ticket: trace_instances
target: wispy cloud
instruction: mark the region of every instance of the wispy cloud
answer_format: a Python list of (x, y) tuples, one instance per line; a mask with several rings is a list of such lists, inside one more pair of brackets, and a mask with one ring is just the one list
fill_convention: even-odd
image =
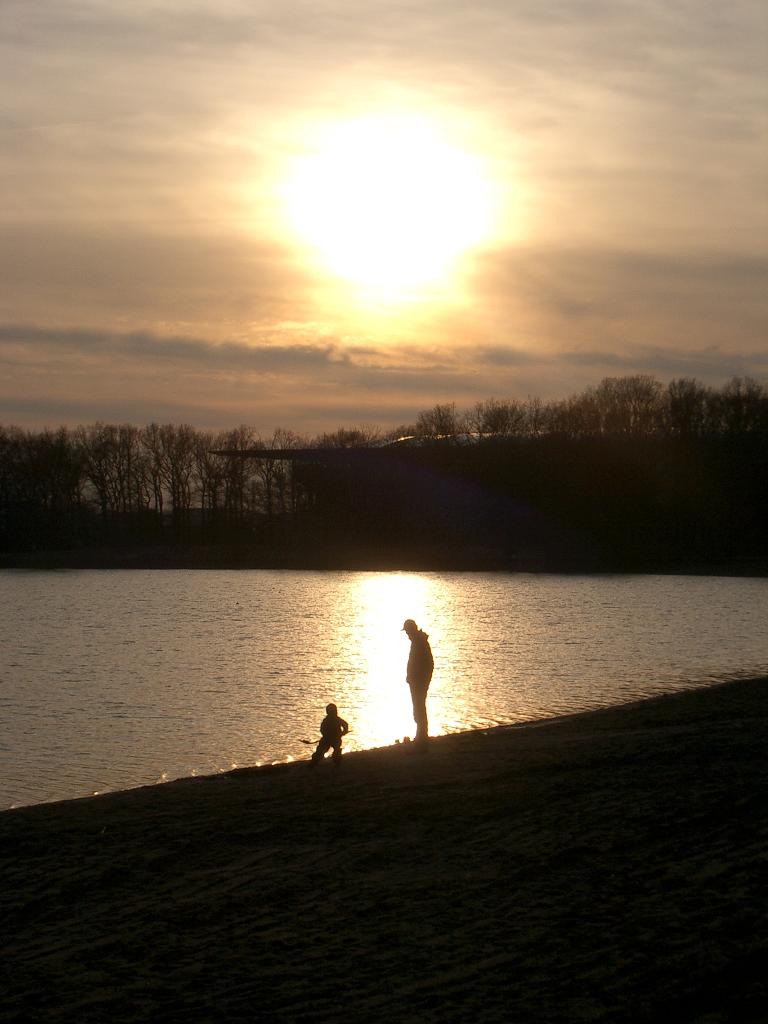
[(249, 345), (238, 342), (216, 343), (201, 338), (161, 337), (144, 332), (109, 333), (79, 329), (61, 330), (0, 325), (0, 362), (5, 382), (24, 381), (22, 395), (13, 385), (0, 386), (1, 419), (29, 423), (75, 423), (101, 419), (140, 422), (155, 420), (187, 421), (216, 430), (247, 421), (266, 433), (278, 425), (311, 432), (357, 422), (377, 423), (384, 427), (413, 421), (419, 411), (439, 401), (454, 401), (463, 408), (489, 397), (564, 397), (611, 374), (652, 373), (664, 380), (689, 375), (718, 386), (733, 374), (768, 374), (768, 355), (763, 351), (724, 352), (711, 348), (679, 353), (653, 347), (563, 350), (534, 353), (500, 345), (421, 351), (416, 358), (409, 349), (395, 347), (387, 353), (362, 347), (349, 351), (334, 340), (314, 345)]
[(163, 364), (170, 367), (184, 365), (211, 370), (218, 367), (233, 371), (260, 373), (284, 372), (288, 367), (295, 374), (350, 363), (350, 358), (337, 344), (253, 346), (234, 342), (217, 343), (188, 337), (161, 337), (145, 332), (119, 333), (78, 329), (59, 330), (9, 325), (0, 327), (0, 349), (12, 345), (21, 350), (112, 359), (117, 356), (134, 360), (148, 368), (153, 364)]

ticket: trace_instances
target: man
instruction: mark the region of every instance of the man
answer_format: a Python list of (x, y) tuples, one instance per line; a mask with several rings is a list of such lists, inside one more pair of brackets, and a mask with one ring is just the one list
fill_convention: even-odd
[(426, 698), (433, 672), (434, 662), (427, 634), (419, 628), (414, 620), (407, 618), (401, 630), (405, 631), (411, 643), (407, 667), (406, 677), (411, 693), (413, 708), (413, 715), (416, 726), (415, 742), (422, 747), (426, 746), (428, 735), (428, 722), (426, 706)]

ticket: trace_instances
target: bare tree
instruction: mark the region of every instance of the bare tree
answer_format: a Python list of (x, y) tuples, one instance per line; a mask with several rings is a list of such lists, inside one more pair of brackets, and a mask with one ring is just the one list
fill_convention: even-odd
[(193, 497), (193, 481), (195, 446), (195, 431), (189, 424), (176, 425), (170, 424), (152, 425), (145, 434), (145, 443), (148, 443), (152, 459), (151, 465), (153, 473), (157, 471), (163, 491), (169, 496), (174, 525), (177, 533), (187, 524)]
[[(231, 521), (242, 521), (252, 504), (252, 490), (251, 486), (255, 473), (253, 463), (245, 458), (226, 458), (223, 467), (223, 505)], [(216, 447), (234, 451), (249, 451), (259, 446), (258, 439), (252, 427), (242, 424), (240, 426), (219, 435), (216, 441)]]
[(164, 506), (163, 471), (163, 445), (160, 426), (153, 422), (146, 426), (141, 433), (140, 442), (145, 456), (142, 463), (147, 487), (151, 497), (152, 506), (160, 519), (161, 524)]
[(76, 432), (76, 438), (87, 478), (94, 490), (104, 522), (113, 517), (121, 510), (121, 497), (125, 495), (126, 488), (118, 427), (100, 422), (87, 426), (79, 427)]
[(701, 436), (707, 431), (712, 400), (711, 390), (692, 378), (676, 378), (669, 383), (663, 396), (663, 420), (666, 431), (674, 436), (686, 437)]
[[(288, 460), (273, 460), (268, 467), (264, 459), (260, 467), (267, 494), (267, 482), (269, 478), (268, 491), (268, 513), (291, 511), (295, 511), (297, 502), (296, 482), (292, 463)], [(306, 441), (293, 431), (278, 427), (267, 442), (267, 447), (273, 450), (288, 450), (306, 446)]]
[(197, 432), (194, 442), (194, 465), (193, 478), (198, 495), (204, 522), (215, 520), (219, 508), (226, 466), (221, 456), (214, 455), (212, 449), (219, 446), (218, 441), (210, 432)]
[(719, 394), (719, 400), (714, 404), (717, 410), (720, 429), (728, 434), (749, 433), (768, 428), (768, 390), (751, 377), (734, 376), (728, 381)]
[(374, 444), (382, 439), (381, 430), (377, 426), (362, 425), (354, 428), (340, 428), (333, 432), (320, 434), (313, 442), (313, 447), (326, 448), (338, 448), (359, 447)]
[(541, 399), (536, 396), (529, 396), (524, 403), (525, 415), (525, 435), (529, 437), (539, 437), (546, 433), (547, 429), (547, 417), (544, 405)]
[(416, 434), (421, 437), (440, 438), (449, 438), (466, 431), (467, 427), (464, 417), (457, 412), (455, 403), (447, 403), (443, 404), (436, 404), (432, 409), (419, 412), (416, 423)]
[(562, 400), (545, 403), (543, 415), (546, 426), (546, 433), (571, 435), (574, 433), (573, 406), (569, 400)]
[(514, 399), (502, 401), (493, 398), (483, 401), (477, 402), (473, 408), (466, 416), (466, 423), (469, 430), (482, 436), (497, 437), (503, 438), (523, 435), (525, 431), (526, 414), (524, 404)]
[(596, 389), (587, 389), (595, 403), (600, 420), (601, 432), (609, 434), (625, 434), (636, 435), (652, 433), (661, 420), (661, 402), (662, 386), (659, 381), (649, 375), (637, 375), (619, 378), (604, 378)]

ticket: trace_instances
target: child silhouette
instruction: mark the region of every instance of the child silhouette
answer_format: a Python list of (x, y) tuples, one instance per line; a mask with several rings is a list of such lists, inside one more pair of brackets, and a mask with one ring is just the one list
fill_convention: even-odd
[(342, 739), (349, 731), (348, 723), (338, 715), (338, 710), (336, 704), (330, 703), (326, 706), (326, 715), (320, 726), (321, 738), (312, 757), (312, 763), (321, 762), (328, 750), (333, 749), (332, 759), (335, 763), (339, 762), (342, 752)]

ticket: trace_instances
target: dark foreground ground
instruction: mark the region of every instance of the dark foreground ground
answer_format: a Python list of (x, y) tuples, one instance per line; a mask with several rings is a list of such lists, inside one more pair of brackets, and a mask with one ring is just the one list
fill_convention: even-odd
[(412, 755), (403, 747), (346, 755), (340, 768), (302, 764), (251, 770), (0, 814), (2, 953), (0, 1020), (23, 1022), (339, 1022), (630, 1022), (763, 1022), (768, 1020), (768, 680), (751, 680), (530, 726), (469, 733), (434, 740), (429, 755)]

